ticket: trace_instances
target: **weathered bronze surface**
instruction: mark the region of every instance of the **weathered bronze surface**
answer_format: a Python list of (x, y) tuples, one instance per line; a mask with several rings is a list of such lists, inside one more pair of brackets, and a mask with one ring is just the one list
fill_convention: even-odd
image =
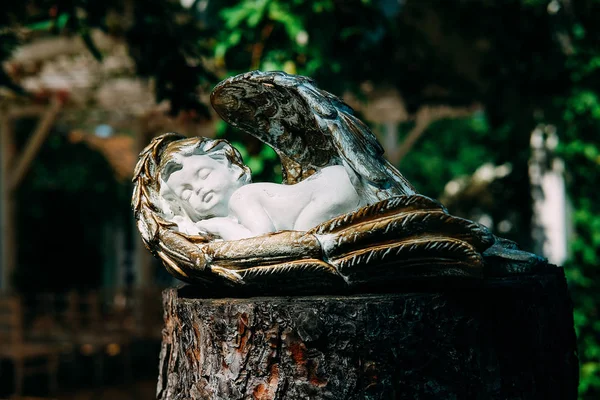
[(132, 204), (140, 233), (147, 248), (160, 259), (171, 274), (184, 281), (219, 288), (231, 287), (266, 293), (276, 286), (279, 292), (322, 292), (334, 288), (355, 287), (375, 282), (388, 284), (415, 277), (479, 277), (484, 273), (485, 255), (511, 261), (498, 264), (514, 266), (506, 270), (490, 269), (496, 274), (521, 272), (539, 263), (539, 257), (518, 250), (514, 244), (495, 238), (485, 226), (451, 215), (440, 203), (417, 193), (411, 184), (383, 156), (383, 150), (368, 127), (353, 115), (353, 111), (338, 98), (317, 88), (309, 78), (277, 72), (254, 71), (227, 79), (216, 86), (211, 96), (212, 105), (225, 121), (260, 139), (272, 147), (281, 158), (284, 184), (295, 185), (328, 167), (344, 168), (360, 199), (360, 208), (323, 222), (308, 230), (283, 230), (237, 240), (225, 240), (211, 233), (186, 233), (165, 208), (165, 198), (161, 191), (161, 178), (164, 168), (164, 159), (175, 156), (182, 143), (202, 145), (210, 138), (187, 139), (171, 132), (157, 137), (142, 151), (134, 173), (134, 189)]

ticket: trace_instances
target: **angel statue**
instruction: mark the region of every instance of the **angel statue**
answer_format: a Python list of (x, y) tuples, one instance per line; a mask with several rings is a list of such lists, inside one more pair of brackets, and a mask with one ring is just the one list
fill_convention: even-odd
[(366, 287), (389, 287), (414, 278), (455, 277), (481, 277), (486, 264), (494, 266), (493, 259), (510, 259), (514, 271), (541, 261), (529, 253), (521, 252), (513, 243), (494, 237), (485, 226), (450, 214), (439, 202), (417, 193), (414, 187), (383, 156), (384, 151), (370, 130), (341, 99), (316, 87), (310, 78), (278, 72), (253, 71), (224, 80), (215, 87), (211, 95), (211, 105), (226, 122), (258, 138), (273, 148), (282, 160), (283, 183), (252, 183), (250, 168), (245, 165), (239, 152), (225, 140), (199, 137), (188, 138), (174, 133), (166, 133), (154, 139), (141, 153), (135, 170), (132, 205), (143, 242), (174, 276), (184, 281), (218, 290), (230, 289), (251, 293), (303, 293)]

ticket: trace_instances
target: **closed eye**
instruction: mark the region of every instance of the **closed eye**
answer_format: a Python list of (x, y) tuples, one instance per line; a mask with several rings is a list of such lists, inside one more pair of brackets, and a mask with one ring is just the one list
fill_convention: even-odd
[(202, 179), (206, 179), (210, 174), (211, 173), (211, 169), (207, 168), (201, 168), (198, 173), (198, 177)]

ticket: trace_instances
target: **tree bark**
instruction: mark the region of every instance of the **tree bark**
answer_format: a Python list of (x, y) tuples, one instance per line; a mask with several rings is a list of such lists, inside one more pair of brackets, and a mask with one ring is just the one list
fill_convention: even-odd
[(577, 399), (578, 367), (571, 304), (562, 268), (550, 266), (537, 274), (497, 278), (429, 290), (422, 287), (402, 293), (352, 294), (325, 296), (226, 298), (205, 298), (192, 286), (166, 290), (163, 295), (165, 324), (160, 362), (157, 398), (161, 400), (194, 399)]

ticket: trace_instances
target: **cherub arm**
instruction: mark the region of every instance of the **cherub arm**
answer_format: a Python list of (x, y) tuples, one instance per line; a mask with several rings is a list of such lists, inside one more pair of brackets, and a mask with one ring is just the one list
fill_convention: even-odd
[(231, 198), (229, 203), (230, 215), (232, 215), (245, 227), (255, 236), (277, 231), (276, 227), (271, 218), (262, 205), (260, 201), (260, 192), (250, 185), (247, 185), (235, 192)]
[(199, 231), (198, 227), (188, 218), (181, 216), (177, 215), (172, 218), (173, 223), (177, 223), (178, 231), (190, 235), (198, 235)]
[[(195, 223), (195, 226), (200, 229), (219, 236), (225, 240), (237, 240), (261, 235), (273, 232), (277, 230), (272, 220), (260, 202), (260, 194), (255, 191), (243, 190), (239, 190), (230, 198), (229, 206), (230, 216), (226, 217), (216, 217), (203, 220)], [(249, 189), (248, 185), (242, 189)]]
[(234, 218), (228, 217), (215, 217), (196, 222), (195, 225), (198, 229), (220, 236), (224, 240), (236, 240), (243, 239), (255, 236), (248, 228), (237, 222)]

